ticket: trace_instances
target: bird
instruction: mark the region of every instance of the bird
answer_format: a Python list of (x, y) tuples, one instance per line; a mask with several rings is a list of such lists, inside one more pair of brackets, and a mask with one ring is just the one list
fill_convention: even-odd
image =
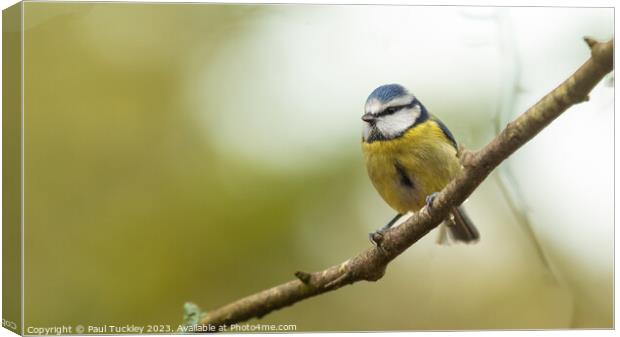
[[(374, 233), (382, 233), (391, 227), (404, 215), (409, 212), (416, 212), (426, 205), (430, 206), (436, 194), (461, 172), (462, 168), (457, 155), (458, 145), (453, 135), (444, 123), (429, 113), (423, 104), (401, 84), (386, 84), (378, 87), (371, 92), (366, 101), (363, 115), (362, 150), (368, 175), (375, 188), (384, 201), (397, 212), (396, 216)], [(441, 225), (439, 243), (447, 242), (447, 231), (451, 238), (454, 242), (475, 243), (480, 239), (479, 232), (461, 205), (450, 209), (450, 215)], [(375, 245), (373, 233), (368, 235)]]

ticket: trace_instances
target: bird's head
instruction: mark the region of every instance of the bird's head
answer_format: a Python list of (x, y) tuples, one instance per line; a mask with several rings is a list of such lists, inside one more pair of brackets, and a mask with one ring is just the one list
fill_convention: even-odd
[(377, 140), (387, 140), (399, 137), (408, 129), (428, 118), (426, 110), (419, 101), (402, 86), (398, 84), (387, 84), (377, 88), (368, 96), (364, 109), (364, 113), (361, 119), (364, 121), (363, 140), (369, 142)]

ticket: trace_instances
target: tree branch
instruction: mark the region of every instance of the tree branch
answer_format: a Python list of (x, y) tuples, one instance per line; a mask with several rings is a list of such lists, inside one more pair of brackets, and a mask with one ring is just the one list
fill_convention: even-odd
[(297, 279), (254, 294), (208, 312), (202, 318), (199, 324), (203, 327), (217, 327), (244, 321), (255, 317), (259, 318), (273, 311), (293, 304), (307, 298), (335, 290), (343, 286), (360, 281), (378, 281), (384, 274), (388, 263), (440, 224), (448, 214), (452, 206), (461, 204), (498, 165), (539, 132), (572, 105), (588, 100), (588, 94), (599, 81), (613, 69), (613, 41), (600, 43), (590, 38), (584, 38), (591, 50), (591, 57), (571, 76), (516, 119), (508, 124), (501, 133), (482, 149), (476, 152), (460, 150), (460, 159), (464, 168), (461, 174), (447, 185), (435, 198), (431, 208), (425, 207), (398, 226), (374, 237), (379, 246), (373, 247), (342, 263), (321, 271), (311, 273), (301, 272), (295, 273)]

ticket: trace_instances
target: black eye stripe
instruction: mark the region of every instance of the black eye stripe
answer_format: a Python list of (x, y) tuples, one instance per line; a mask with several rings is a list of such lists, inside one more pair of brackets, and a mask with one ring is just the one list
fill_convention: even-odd
[(405, 107), (407, 106), (403, 105), (401, 106), (396, 106), (387, 108), (378, 113), (377, 116), (383, 116), (392, 114), (396, 112)]
[(378, 117), (389, 115), (399, 111), (400, 110), (404, 108), (410, 108), (416, 105), (417, 101), (415, 98), (411, 103), (387, 108), (380, 112), (375, 115)]

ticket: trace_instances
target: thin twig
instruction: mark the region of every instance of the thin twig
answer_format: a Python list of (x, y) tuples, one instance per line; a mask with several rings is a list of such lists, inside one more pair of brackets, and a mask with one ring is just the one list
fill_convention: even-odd
[(319, 295), (359, 281), (378, 281), (384, 274), (388, 263), (440, 224), (453, 206), (461, 204), (499, 164), (532, 138), (567, 109), (573, 105), (585, 101), (593, 87), (613, 68), (613, 41), (599, 43), (591, 39), (587, 40), (592, 52), (590, 58), (570, 77), (512, 122), (486, 146), (477, 152), (471, 152), (466, 156), (467, 162), (461, 174), (447, 185), (434, 199), (432, 209), (425, 207), (398, 226), (384, 232), (380, 248), (373, 247), (341, 264), (336, 265), (322, 271), (298, 274), (299, 278), (260, 292), (207, 312), (199, 322), (203, 327), (227, 325), (262, 316), (310, 297)]

